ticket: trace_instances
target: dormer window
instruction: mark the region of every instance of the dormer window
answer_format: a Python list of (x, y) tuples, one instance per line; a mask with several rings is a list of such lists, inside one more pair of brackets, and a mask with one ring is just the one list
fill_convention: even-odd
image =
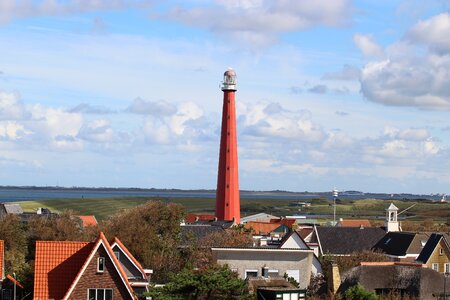
[(97, 272), (102, 273), (104, 272), (105, 262), (105, 258), (103, 257), (99, 257), (98, 260), (97, 268)]

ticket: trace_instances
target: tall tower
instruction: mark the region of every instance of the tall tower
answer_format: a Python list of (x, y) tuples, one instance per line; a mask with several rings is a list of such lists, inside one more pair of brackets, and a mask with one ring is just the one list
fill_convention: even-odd
[(240, 197), (239, 192), (238, 169), (237, 139), (236, 130), (235, 96), (236, 88), (236, 74), (233, 69), (228, 69), (224, 74), (224, 79), (221, 88), (224, 94), (223, 101), (222, 121), (220, 147), (218, 170), (218, 176), (216, 198), (216, 217), (220, 220), (233, 220), (237, 223), (240, 223)]

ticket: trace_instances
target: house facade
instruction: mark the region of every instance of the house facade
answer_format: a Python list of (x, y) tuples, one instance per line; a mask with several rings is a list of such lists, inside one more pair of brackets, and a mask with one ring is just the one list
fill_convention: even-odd
[[(104, 234), (101, 233), (95, 242), (48, 241), (36, 241), (34, 293), (33, 299), (38, 300), (50, 299), (59, 300), (79, 299), (100, 300), (137, 299), (131, 279), (135, 277), (131, 267), (127, 268), (131, 263), (127, 259), (127, 249), (118, 241), (114, 242), (112, 248)], [(143, 280), (147, 280), (143, 269), (139, 271)], [(122, 263), (117, 257), (122, 255)], [(134, 258), (128, 256), (130, 260)]]
[(417, 262), (424, 264), (426, 267), (434, 270), (441, 273), (450, 273), (450, 248), (448, 242), (442, 234), (433, 233), (430, 237), (427, 242), (417, 259)]
[(228, 265), (231, 270), (236, 272), (240, 278), (245, 279), (249, 277), (256, 277), (260, 276), (265, 277), (282, 277), (285, 275), (292, 277), (299, 283), (299, 289), (306, 289), (310, 281), (314, 254), (312, 250), (308, 249), (277, 248), (263, 247), (260, 248), (250, 247), (248, 248), (212, 248), (213, 261), (221, 265)]

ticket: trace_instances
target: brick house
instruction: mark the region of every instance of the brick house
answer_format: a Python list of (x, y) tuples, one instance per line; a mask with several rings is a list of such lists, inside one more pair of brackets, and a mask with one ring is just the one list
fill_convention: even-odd
[[(117, 259), (116, 254), (102, 232), (95, 242), (49, 241), (36, 241), (36, 247), (35, 264), (34, 295), (33, 299), (38, 300), (84, 299), (97, 300), (137, 299), (129, 278), (129, 269)], [(115, 240), (113, 245), (116, 252), (129, 254), (130, 259), (134, 259), (119, 241)], [(138, 265), (142, 271), (143, 280), (147, 278), (142, 268)], [(127, 258), (125, 254), (121, 258)]]
[(441, 273), (450, 273), (450, 247), (445, 237), (441, 234), (432, 233), (430, 237), (422, 250), (418, 256), (417, 261), (424, 264), (429, 268)]

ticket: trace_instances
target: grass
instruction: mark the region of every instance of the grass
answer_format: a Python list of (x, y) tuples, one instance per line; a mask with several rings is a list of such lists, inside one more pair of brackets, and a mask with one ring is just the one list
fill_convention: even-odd
[[(116, 198), (54, 199), (49, 200), (29, 201), (18, 202), (24, 210), (30, 212), (35, 211), (39, 207), (46, 207), (55, 212), (61, 212), (62, 210), (69, 209), (74, 211), (81, 215), (94, 215), (100, 220), (107, 218), (120, 210), (137, 206), (151, 200), (159, 200), (165, 202), (181, 203), (184, 206), (187, 212), (202, 213), (214, 213), (215, 205), (215, 200), (211, 198), (196, 198), (192, 197), (178, 198), (150, 197), (120, 197)], [(383, 217), (386, 209), (392, 201), (401, 211), (414, 204), (416, 205), (403, 214), (416, 220), (422, 220), (428, 218), (432, 218), (442, 220), (450, 220), (450, 203), (436, 203), (420, 200), (416, 201), (412, 200), (397, 200), (393, 201), (374, 199), (364, 199), (358, 200), (340, 199), (336, 208), (338, 217), (342, 216), (345, 218), (353, 217), (358, 218)], [(244, 216), (260, 212), (264, 212), (276, 215), (311, 214), (323, 214), (330, 215), (333, 211), (332, 202), (321, 199), (313, 199), (311, 207), (298, 209), (300, 208), (288, 205), (293, 201), (288, 199), (248, 198), (243, 198), (241, 201), (241, 215)]]

